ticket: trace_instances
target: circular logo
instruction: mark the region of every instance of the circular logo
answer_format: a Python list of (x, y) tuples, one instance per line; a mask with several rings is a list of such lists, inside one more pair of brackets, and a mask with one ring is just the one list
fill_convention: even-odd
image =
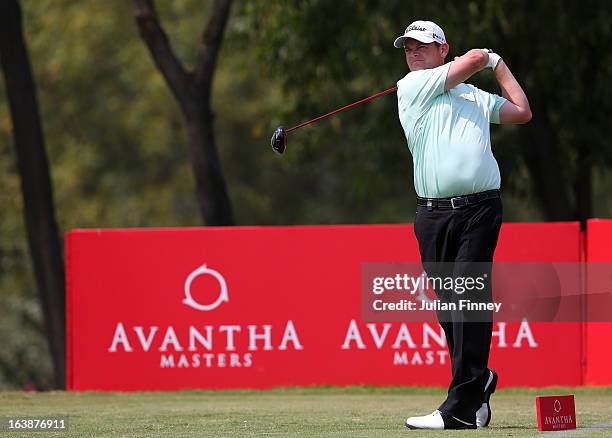
[[(222, 275), (213, 269), (207, 268), (206, 264), (204, 264), (192, 272), (190, 274), (185, 281), (184, 290), (185, 297), (182, 302), (187, 305), (197, 310), (204, 311), (209, 311), (214, 309), (221, 305), (224, 302), (229, 302), (229, 298), (227, 289), (227, 285)], [(220, 288), (218, 297), (215, 301), (209, 304), (202, 304), (194, 300), (191, 293), (191, 285), (194, 280), (201, 275), (209, 275), (215, 278), (219, 284)]]

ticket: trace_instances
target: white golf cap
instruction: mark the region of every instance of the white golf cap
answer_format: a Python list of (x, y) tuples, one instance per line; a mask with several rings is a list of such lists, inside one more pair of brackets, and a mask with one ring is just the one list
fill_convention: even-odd
[(434, 22), (418, 20), (410, 24), (406, 29), (403, 35), (396, 38), (393, 45), (397, 48), (402, 48), (406, 39), (411, 38), (424, 43), (429, 43), (436, 42), (441, 44), (446, 43), (445, 35), (442, 29), (436, 24)]

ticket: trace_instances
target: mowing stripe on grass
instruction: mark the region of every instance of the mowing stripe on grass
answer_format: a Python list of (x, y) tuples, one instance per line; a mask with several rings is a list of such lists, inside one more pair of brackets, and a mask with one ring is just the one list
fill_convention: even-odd
[[(606, 430), (612, 430), (612, 423), (601, 423), (603, 424), (598, 424), (587, 427), (582, 428), (578, 428), (574, 430), (552, 432), (552, 436), (556, 437), (572, 437), (579, 436), (585, 434), (600, 432)], [(537, 435), (533, 435), (532, 438), (541, 438), (542, 434), (541, 433)]]

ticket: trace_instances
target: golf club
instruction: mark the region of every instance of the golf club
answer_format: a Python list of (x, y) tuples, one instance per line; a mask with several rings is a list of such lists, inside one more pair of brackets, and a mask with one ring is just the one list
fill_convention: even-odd
[(363, 99), (340, 108), (332, 111), (308, 121), (303, 122), (297, 125), (287, 129), (281, 126), (275, 130), (271, 138), (271, 145), (273, 150), (279, 154), (283, 154), (287, 145), (287, 134), (292, 131), (293, 131), (337, 113), (360, 104), (395, 91), (397, 90), (397, 85), (395, 87), (382, 91)]

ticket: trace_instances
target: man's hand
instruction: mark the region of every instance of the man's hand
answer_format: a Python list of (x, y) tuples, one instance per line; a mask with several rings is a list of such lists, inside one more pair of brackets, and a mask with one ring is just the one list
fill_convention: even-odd
[(484, 51), (488, 54), (488, 62), (486, 66), (486, 68), (490, 68), (494, 71), (497, 66), (497, 65), (501, 59), (501, 57), (490, 49), (481, 49)]

